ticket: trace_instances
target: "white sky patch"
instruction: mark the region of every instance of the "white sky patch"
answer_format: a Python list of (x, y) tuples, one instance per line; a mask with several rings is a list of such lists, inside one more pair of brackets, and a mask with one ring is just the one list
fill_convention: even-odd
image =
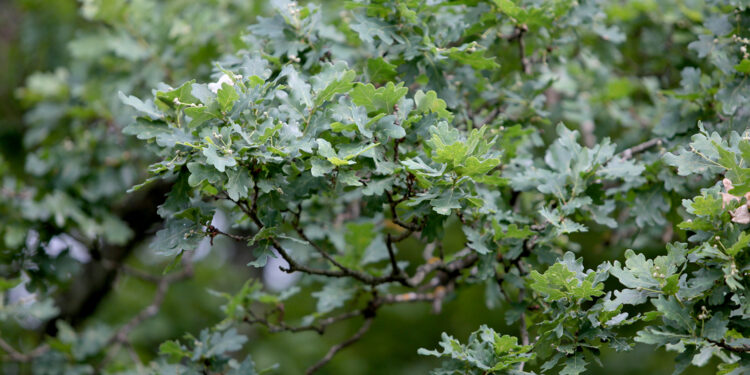
[(69, 251), (69, 255), (74, 259), (82, 263), (86, 263), (90, 261), (91, 258), (87, 248), (81, 243), (69, 235), (65, 234), (61, 234), (51, 238), (44, 248), (47, 254), (52, 257), (57, 257), (62, 252), (67, 249)]
[(263, 279), (266, 286), (271, 290), (276, 292), (285, 290), (293, 286), (298, 280), (300, 276), (299, 273), (294, 273), (290, 274), (279, 269), (279, 267), (289, 268), (288, 262), (281, 257), (279, 255), (275, 250), (274, 252), (275, 257), (269, 257), (268, 261), (263, 270)]

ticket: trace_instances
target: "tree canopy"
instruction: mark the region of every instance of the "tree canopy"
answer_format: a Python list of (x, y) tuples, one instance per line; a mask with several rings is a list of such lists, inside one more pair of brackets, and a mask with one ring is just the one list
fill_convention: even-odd
[[(26, 80), (5, 96), (10, 105), (0, 113), (12, 123), (2, 134), (0, 209), (0, 369), (9, 374), (244, 374), (277, 373), (433, 374), (750, 373), (750, 164), (750, 38), (750, 4), (740, 0), (361, 0), (300, 4), (290, 1), (86, 0), (81, 2), (20, 0), (8, 6), (8, 14), (29, 14), (6, 49), (14, 61), (41, 69), (17, 68)], [(52, 59), (32, 61), (35, 51), (48, 51)], [(67, 37), (64, 50), (54, 43)]]

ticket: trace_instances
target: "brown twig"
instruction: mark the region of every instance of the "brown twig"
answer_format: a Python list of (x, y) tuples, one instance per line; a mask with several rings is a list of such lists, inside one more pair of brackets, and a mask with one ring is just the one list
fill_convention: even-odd
[(624, 150), (618, 154), (623, 160), (627, 160), (631, 158), (635, 155), (639, 153), (647, 150), (652, 147), (659, 145), (659, 146), (664, 142), (659, 138), (654, 138), (642, 143), (632, 147)]
[(327, 327), (333, 324), (356, 317), (357, 316), (363, 315), (363, 310), (354, 310), (321, 320), (316, 323), (298, 326), (292, 326), (282, 321), (276, 323), (272, 323), (266, 318), (255, 317), (249, 310), (251, 317), (246, 317), (242, 320), (249, 324), (260, 324), (268, 328), (269, 332), (275, 333), (278, 332), (293, 332), (314, 331), (320, 334), (324, 333)]
[[(520, 314), (519, 328), (522, 344), (524, 346), (529, 346), (529, 337), (528, 330), (526, 324), (526, 320), (525, 311)], [(519, 292), (519, 301), (522, 303), (525, 297), (525, 289), (522, 288)], [(519, 366), (519, 371), (523, 371), (526, 362), (521, 362)]]
[[(320, 269), (309, 267), (298, 262), (287, 252), (275, 237), (270, 238), (273, 247), (287, 263), (288, 267), (280, 267), (281, 270), (288, 273), (299, 272), (322, 276), (335, 277), (350, 277), (366, 284), (373, 286), (391, 282), (401, 282), (404, 276), (398, 275), (390, 275), (377, 277), (365, 272), (358, 271), (345, 267), (337, 261), (329, 254), (313, 241), (310, 240), (299, 227), (297, 222), (296, 229), (298, 234), (307, 242), (322, 256), (339, 270), (332, 270)], [(252, 205), (247, 211), (250, 218), (260, 230), (265, 227), (257, 214), (257, 192), (256, 197)], [(245, 240), (247, 237), (239, 236), (228, 236), (237, 240)], [(221, 231), (214, 227), (213, 230), (216, 234), (227, 235), (226, 233)], [(236, 205), (241, 206), (241, 202), (233, 201)]]
[(464, 249), (455, 254), (456, 259), (446, 264), (439, 260), (421, 265), (412, 277), (408, 279), (408, 284), (414, 287), (422, 283), (425, 277), (432, 272), (439, 269), (450, 273), (462, 269), (467, 268), (475, 263), (478, 259), (477, 253), (469, 249)]
[(45, 353), (49, 348), (48, 344), (44, 344), (39, 346), (27, 353), (22, 353), (17, 350), (11, 345), (6, 341), (0, 337), (0, 348), (7, 353), (8, 357), (13, 361), (18, 362), (28, 362), (37, 357)]
[(379, 296), (373, 291), (373, 298), (366, 307), (323, 319), (315, 323), (299, 326), (289, 325), (282, 321), (274, 323), (269, 321), (268, 316), (273, 313), (266, 314), (262, 317), (258, 317), (250, 311), (243, 321), (250, 324), (260, 324), (268, 328), (272, 332), (289, 331), (287, 332), (315, 331), (322, 335), (327, 326), (362, 315), (365, 319), (365, 323), (361, 329), (347, 340), (331, 348), (326, 356), (307, 370), (306, 374), (312, 374), (330, 361), (337, 352), (359, 340), (369, 328), (377, 310), (385, 305), (405, 303), (432, 302), (434, 311), (438, 312), (446, 295), (454, 288), (454, 279), (460, 275), (460, 270), (470, 267), (478, 260), (477, 254), (469, 249), (465, 249), (457, 253), (458, 259), (445, 264), (441, 261), (429, 263), (419, 267), (414, 277), (407, 279), (403, 272), (399, 275), (393, 275), (389, 277), (401, 277), (405, 286), (415, 287), (423, 281), (427, 274), (440, 269), (445, 276), (433, 278), (429, 284), (422, 286), (434, 288), (432, 292), (425, 293), (421, 292), (410, 292), (399, 294), (388, 294)]
[(410, 223), (406, 223), (400, 220), (396, 210), (396, 206), (400, 203), (408, 199), (408, 194), (398, 200), (394, 200), (391, 192), (386, 190), (385, 192), (389, 204), (391, 216), (391, 221), (405, 229), (410, 230), (413, 232), (421, 229), (418, 224)]
[(516, 31), (509, 40), (518, 39), (518, 44), (521, 67), (524, 74), (530, 75), (532, 73), (531, 66), (529, 59), (526, 57), (525, 50), (524, 34), (528, 31), (527, 25), (524, 24), (517, 26)]
[(365, 319), (365, 320), (361, 328), (352, 336), (346, 340), (330, 348), (326, 355), (319, 361), (307, 369), (305, 373), (307, 375), (313, 374), (314, 373), (330, 361), (336, 353), (349, 346), (361, 339), (364, 334), (368, 331), (373, 321), (373, 317), (369, 317)]
[(407, 280), (403, 275), (403, 271), (399, 268), (398, 264), (393, 247), (393, 240), (391, 234), (387, 234), (386, 239), (386, 247), (388, 252), (391, 265), (391, 274), (395, 276), (400, 276), (399, 281), (403, 286), (408, 286)]
[[(183, 270), (169, 274), (158, 279), (156, 291), (150, 304), (144, 308), (127, 323), (119, 329), (110, 339), (110, 343), (128, 343), (127, 337), (130, 332), (144, 321), (152, 317), (157, 314), (172, 283), (188, 278), (193, 275), (193, 270), (191, 260), (189, 256), (183, 260)], [(140, 277), (144, 277), (146, 273), (138, 272)], [(152, 281), (156, 280), (155, 277), (144, 278)], [(129, 272), (135, 271), (129, 268)]]
[(708, 339), (706, 339), (707, 341), (724, 349), (732, 352), (739, 353), (745, 353), (750, 352), (750, 345), (733, 346), (723, 340), (719, 341)]

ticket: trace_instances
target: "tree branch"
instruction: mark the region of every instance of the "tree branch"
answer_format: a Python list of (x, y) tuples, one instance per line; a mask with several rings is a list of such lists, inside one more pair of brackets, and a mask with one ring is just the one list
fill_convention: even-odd
[(291, 332), (314, 331), (320, 334), (324, 333), (327, 327), (338, 322), (350, 319), (363, 314), (363, 310), (354, 310), (321, 320), (316, 323), (298, 326), (292, 326), (282, 321), (275, 324), (270, 322), (267, 318), (262, 318), (256, 317), (249, 311), (248, 311), (252, 316), (243, 318), (243, 321), (249, 324), (260, 324), (268, 328), (269, 332), (275, 333), (278, 332)]
[(516, 27), (515, 32), (508, 39), (509, 41), (518, 40), (518, 46), (519, 50), (520, 62), (523, 73), (529, 75), (532, 73), (530, 61), (526, 56), (525, 51), (525, 43), (523, 38), (528, 29), (527, 25), (523, 24)]
[[(156, 291), (151, 303), (143, 309), (127, 323), (118, 330), (110, 339), (110, 343), (126, 343), (128, 334), (144, 321), (157, 314), (162, 304), (171, 284), (189, 277), (193, 274), (193, 270), (191, 261), (188, 256), (183, 262), (184, 267), (182, 271), (166, 275), (158, 279)], [(154, 276), (148, 280), (156, 280)], [(144, 276), (142, 273), (140, 276)]]
[(397, 201), (394, 200), (391, 192), (386, 190), (385, 192), (389, 203), (391, 215), (391, 221), (405, 229), (415, 231), (419, 231), (421, 228), (417, 225), (413, 223), (406, 223), (400, 220), (397, 213), (396, 206), (400, 203), (409, 198), (405, 195), (401, 200)]
[(346, 340), (341, 343), (334, 346), (330, 348), (326, 355), (319, 361), (307, 369), (305, 373), (307, 375), (313, 374), (314, 373), (330, 361), (336, 353), (349, 346), (361, 339), (364, 334), (368, 331), (373, 321), (373, 317), (365, 318), (365, 321), (361, 328), (352, 336)]
[(750, 352), (750, 345), (733, 346), (728, 343), (724, 340), (719, 341), (708, 339), (706, 338), (707, 341), (726, 350), (736, 353), (745, 353)]
[(46, 323), (44, 330), (50, 336), (56, 335), (57, 329), (56, 320), (65, 320), (75, 327), (96, 311), (98, 306), (111, 290), (119, 269), (123, 265), (125, 260), (133, 251), (139, 245), (152, 233), (151, 229), (156, 224), (161, 222), (162, 218), (158, 216), (154, 207), (160, 204), (171, 187), (171, 183), (163, 181), (128, 195), (120, 202), (115, 203), (111, 206), (114, 215), (119, 217), (125, 221), (128, 227), (132, 229), (134, 236), (123, 246), (104, 244), (99, 248), (90, 248), (92, 260), (84, 265), (81, 270), (68, 287), (55, 297), (55, 305), (59, 307), (60, 314)]
[(428, 274), (436, 270), (442, 270), (448, 273), (453, 273), (459, 270), (472, 266), (478, 259), (477, 253), (469, 249), (464, 249), (455, 254), (456, 259), (446, 264), (439, 260), (429, 263), (424, 264), (418, 267), (414, 275), (408, 280), (408, 284), (414, 287), (420, 284)]
[[(275, 237), (271, 237), (270, 240), (274, 248), (279, 254), (288, 264), (288, 268), (279, 267), (281, 270), (288, 273), (299, 272), (322, 276), (335, 277), (350, 277), (369, 285), (373, 286), (391, 282), (401, 282), (405, 278), (400, 275), (392, 275), (376, 277), (368, 273), (354, 270), (346, 267), (341, 264), (314, 242), (309, 239), (299, 227), (293, 223), (298, 234), (306, 241), (322, 256), (340, 270), (328, 270), (312, 268), (297, 262), (283, 247)], [(253, 205), (248, 211), (251, 220), (255, 223), (259, 230), (265, 227), (260, 220), (255, 209), (256, 206), (254, 202)], [(210, 229), (214, 235), (224, 235), (239, 241), (248, 239), (250, 237), (231, 235), (211, 226)], [(241, 206), (240, 202), (233, 201), (236, 205)]]
[(393, 247), (393, 240), (391, 234), (387, 234), (386, 241), (386, 247), (388, 251), (390, 261), (392, 270), (391, 271), (391, 275), (400, 277), (397, 279), (401, 284), (405, 286), (409, 286), (408, 281), (404, 276), (404, 272), (399, 268)]
[(635, 155), (646, 150), (652, 147), (659, 145), (659, 146), (663, 143), (661, 138), (654, 138), (642, 143), (632, 147), (624, 150), (618, 154), (623, 160), (627, 160), (631, 158)]
[(0, 349), (6, 352), (8, 356), (12, 361), (19, 362), (29, 362), (35, 358), (45, 353), (50, 347), (46, 344), (41, 345), (27, 353), (22, 353), (15, 349), (6, 341), (0, 337)]

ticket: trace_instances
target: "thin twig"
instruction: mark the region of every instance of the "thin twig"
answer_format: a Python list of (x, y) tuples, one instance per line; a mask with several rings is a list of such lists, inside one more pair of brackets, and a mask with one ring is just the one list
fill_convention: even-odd
[(364, 334), (368, 331), (372, 323), (373, 319), (372, 317), (368, 317), (365, 321), (361, 328), (352, 336), (348, 339), (330, 348), (326, 355), (322, 359), (312, 366), (307, 369), (305, 373), (307, 375), (313, 374), (314, 373), (330, 361), (336, 353), (349, 346), (361, 339)]
[(520, 61), (523, 73), (529, 75), (532, 73), (531, 66), (529, 59), (526, 57), (525, 50), (524, 34), (528, 31), (528, 27), (524, 24), (517, 27), (517, 34), (519, 53), (520, 57)]
[(662, 144), (662, 138), (654, 138), (642, 143), (632, 147), (624, 150), (618, 154), (623, 160), (627, 160), (633, 157), (633, 156), (650, 148)]
[[(529, 346), (529, 337), (528, 330), (526, 325), (526, 321), (525, 310), (520, 316), (519, 326), (521, 339), (523, 346)], [(522, 304), (525, 297), (525, 289), (521, 288), (519, 292), (519, 300)], [(519, 371), (523, 371), (526, 362), (521, 362), (519, 366)]]
[(16, 362), (28, 362), (37, 357), (45, 353), (50, 347), (46, 344), (41, 345), (27, 353), (22, 353), (17, 350), (11, 345), (6, 341), (0, 337), (0, 348), (7, 353), (8, 357), (12, 360)]
[(157, 288), (151, 303), (144, 308), (127, 323), (123, 326), (114, 334), (110, 340), (111, 343), (127, 343), (127, 337), (130, 332), (144, 321), (152, 317), (157, 314), (172, 283), (185, 279), (193, 275), (192, 263), (188, 256), (183, 263), (184, 267), (182, 271), (169, 274), (160, 278), (157, 284)]
[(478, 259), (477, 253), (469, 249), (464, 249), (455, 254), (456, 259), (446, 264), (439, 260), (431, 263), (427, 263), (417, 268), (417, 270), (413, 276), (407, 281), (410, 286), (416, 286), (420, 284), (428, 274), (439, 269), (451, 273), (469, 267), (475, 263)]
[(732, 352), (739, 353), (743, 353), (750, 352), (750, 345), (733, 346), (723, 340), (722, 341), (718, 341), (709, 339), (706, 339), (707, 341), (712, 343), (722, 348)]
[(317, 243), (313, 241), (305, 234), (303, 229), (299, 226), (299, 212), (296, 216), (296, 220), (292, 224), (295, 230), (302, 239), (308, 243), (324, 258), (336, 267), (340, 269), (345, 273), (351, 273), (353, 274), (358, 272), (349, 269), (341, 264), (337, 261), (326, 251), (320, 247)]
[[(342, 265), (329, 254), (308, 238), (303, 231), (297, 230), (298, 234), (306, 241), (312, 245), (318, 253), (340, 270), (327, 270), (312, 268), (299, 263), (282, 247), (280, 243), (275, 237), (271, 237), (270, 240), (274, 248), (279, 254), (288, 264), (288, 268), (280, 267), (281, 270), (288, 273), (299, 272), (322, 276), (335, 277), (350, 277), (369, 285), (373, 286), (391, 282), (401, 281), (404, 277), (400, 275), (390, 275), (379, 277), (364, 272), (353, 270)], [(255, 200), (248, 211), (250, 219), (255, 223), (259, 230), (264, 229), (264, 225), (257, 215), (257, 206)], [(225, 235), (225, 233), (213, 227), (216, 234), (220, 234)], [(239, 205), (239, 201), (234, 203)]]
[(398, 264), (393, 247), (393, 240), (391, 234), (387, 234), (386, 239), (386, 247), (388, 252), (391, 265), (392, 269), (390, 274), (394, 275), (402, 276), (398, 279), (404, 286), (408, 286), (408, 282), (404, 276), (403, 278), (403, 271), (399, 268)]
[(282, 321), (275, 324), (270, 322), (266, 318), (246, 317), (242, 320), (249, 324), (260, 324), (268, 328), (269, 332), (275, 333), (278, 332), (293, 332), (314, 331), (320, 334), (324, 333), (327, 327), (338, 322), (350, 319), (363, 314), (363, 310), (354, 310), (321, 320), (316, 323), (298, 326), (291, 326)]
[(396, 294), (392, 294), (384, 295), (376, 300), (376, 306), (386, 305), (391, 304), (408, 303), (421, 302), (431, 302), (435, 300), (439, 296), (435, 293), (423, 293), (407, 292), (409, 293)]
[(421, 229), (418, 224), (410, 223), (406, 223), (400, 220), (395, 206), (409, 198), (405, 195), (404, 197), (397, 201), (394, 200), (391, 192), (386, 190), (385, 192), (389, 203), (391, 215), (391, 221), (405, 229), (414, 231), (418, 231)]

